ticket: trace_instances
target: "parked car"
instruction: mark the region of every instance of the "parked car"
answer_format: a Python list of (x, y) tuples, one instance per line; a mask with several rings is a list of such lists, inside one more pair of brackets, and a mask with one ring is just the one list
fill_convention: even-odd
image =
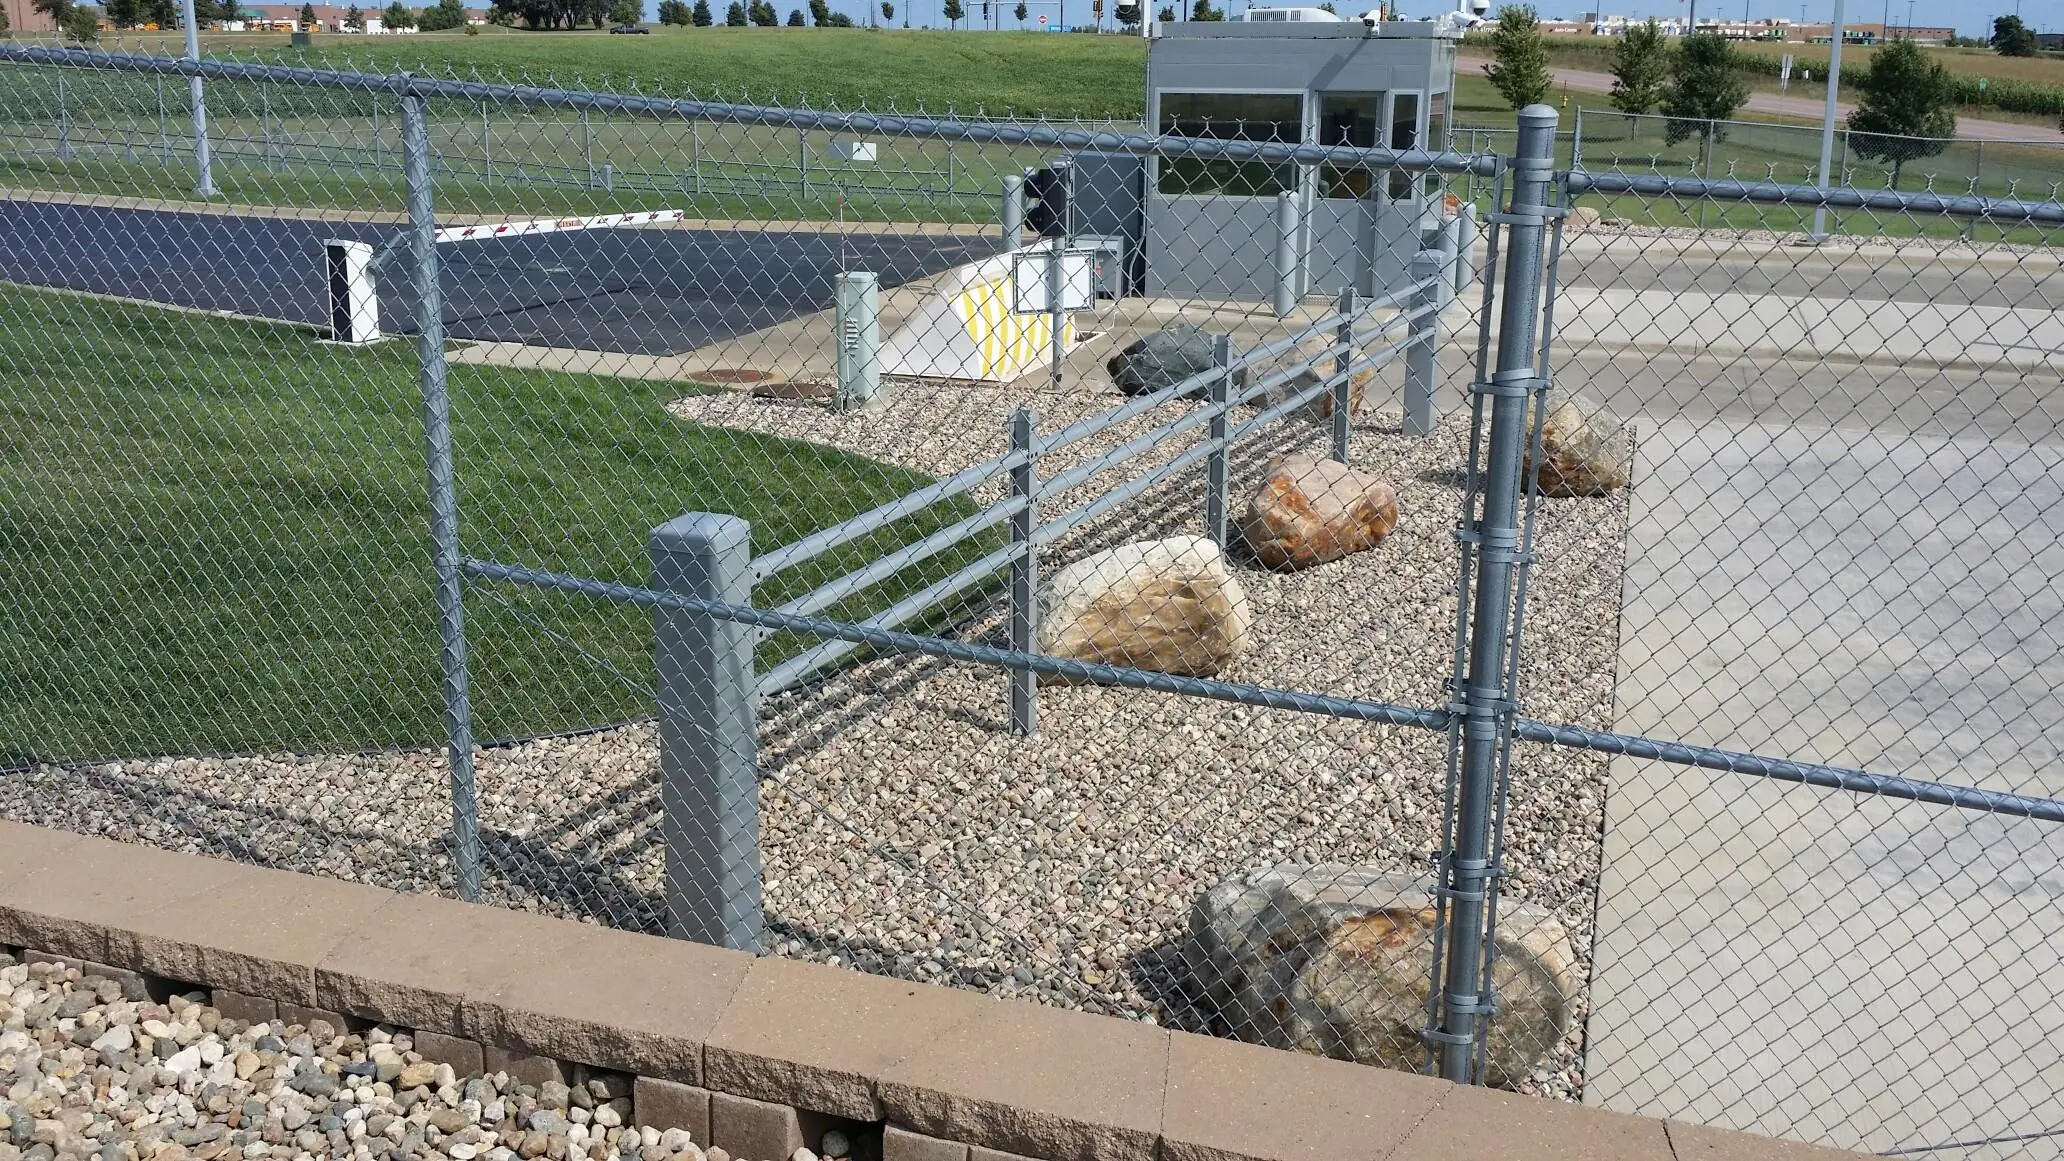
[(614, 35), (650, 35), (650, 30), (642, 25), (623, 24), (614, 27), (609, 31)]

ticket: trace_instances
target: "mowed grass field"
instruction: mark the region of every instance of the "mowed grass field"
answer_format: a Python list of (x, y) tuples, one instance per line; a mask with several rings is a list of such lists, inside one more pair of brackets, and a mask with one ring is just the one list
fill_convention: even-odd
[[(0, 285), (0, 610), (0, 763), (174, 754), (351, 750), (440, 742), (443, 734), (423, 443), (414, 344), (401, 340), (359, 350), (319, 344), (307, 331)], [(923, 485), (924, 477), (819, 446), (684, 422), (664, 410), (682, 384), (455, 364), (450, 372), (462, 534), (470, 554), (630, 583), (646, 580), (648, 530), (685, 511), (731, 511), (752, 521), (755, 548), (768, 549)], [(485, 740), (586, 727), (650, 714), (651, 626), (644, 609), (478, 582), (468, 596), (477, 735)], [(756, 598), (771, 606), (971, 510), (947, 505), (762, 587)], [(920, 568), (835, 610), (863, 615), (940, 574)], [(777, 638), (762, 649), (762, 666), (800, 645)]]
[[(613, 36), (602, 30), (536, 33), (490, 27), (475, 37), (451, 32), (388, 38), (319, 34), (310, 50), (292, 51), (286, 34), (216, 34), (206, 38), (205, 51), (222, 55), (286, 56), (311, 65), (383, 71), (450, 67), (542, 83), (550, 75), (562, 83), (623, 88), (777, 104), (848, 109), (982, 113), (992, 117), (1137, 118), (1144, 109), (1145, 43), (1138, 37), (1114, 35), (958, 32), (892, 29), (685, 28), (653, 26), (648, 36)], [(106, 45), (180, 51), (173, 37), (162, 35), (110, 37)]]

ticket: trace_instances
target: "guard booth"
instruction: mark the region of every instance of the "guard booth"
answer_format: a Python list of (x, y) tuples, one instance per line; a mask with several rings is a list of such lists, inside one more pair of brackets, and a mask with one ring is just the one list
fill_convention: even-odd
[[(1125, 251), (1123, 293), (1268, 302), (1277, 297), (1279, 244), (1289, 229), (1294, 296), (1335, 293), (1348, 286), (1369, 295), (1406, 286), (1409, 260), (1445, 221), (1445, 187), (1440, 175), (1311, 165), (1247, 163), (1205, 158), (1133, 158), (1089, 153), (1060, 162), (1043, 180), (1062, 185), (1066, 210), (1044, 233), (1117, 240)], [(1247, 21), (1156, 23), (1151, 30), (1147, 75), (1149, 124), (1166, 136), (1405, 149), (1446, 147), (1458, 26), (1453, 21), (1342, 21), (1316, 10), (1255, 9)]]

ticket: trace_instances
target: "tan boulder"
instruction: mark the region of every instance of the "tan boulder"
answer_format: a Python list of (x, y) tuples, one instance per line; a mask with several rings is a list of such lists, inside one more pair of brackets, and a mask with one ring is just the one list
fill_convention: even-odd
[(1370, 475), (1329, 459), (1302, 454), (1275, 461), (1248, 500), (1239, 521), (1239, 534), (1255, 557), (1267, 567), (1288, 571), (1311, 567), (1373, 548), (1398, 525), (1399, 511), (1395, 489)]
[[(1426, 1059), (1418, 1031), (1426, 1025), (1434, 949), (1435, 897), (1418, 878), (1339, 864), (1281, 864), (1226, 880), (1198, 898), (1182, 958), (1192, 994), (1203, 1001), (1205, 1018), (1219, 1031), (1250, 1042), (1367, 1064), (1418, 1071)], [(1487, 1080), (1494, 1086), (1513, 1088), (1570, 1030), (1577, 982), (1575, 959), (1566, 930), (1550, 913), (1536, 906), (1507, 899), (1500, 901), (1492, 970), (1500, 1012), (1491, 1025)]]
[(1578, 206), (1569, 209), (1564, 221), (1564, 232), (1567, 236), (1586, 232), (1599, 224), (1602, 216), (1599, 211), (1590, 207)]
[(1204, 537), (1180, 537), (1125, 545), (1088, 556), (1061, 569), (1045, 580), (1040, 593), (1037, 645), (1040, 652), (1055, 657), (1191, 676), (1216, 675), (1248, 646), (1250, 606), (1219, 545)]
[[(1281, 354), (1238, 369), (1233, 374), (1233, 388), (1236, 393), (1244, 391), (1252, 384), (1266, 381), (1294, 368), (1298, 368), (1284, 381), (1273, 385), (1258, 398), (1248, 402), (1249, 407), (1272, 407), (1316, 386), (1334, 367), (1335, 351), (1329, 340), (1314, 337)], [(1373, 369), (1364, 369), (1350, 374), (1348, 388), (1349, 416), (1359, 416), (1374, 405), (1376, 375)], [(1311, 399), (1302, 410), (1307, 416), (1330, 420), (1336, 405), (1336, 391), (1326, 391)]]
[(1541, 461), (1536, 469), (1529, 446), (1527, 470), (1535, 475), (1541, 494), (1554, 497), (1601, 496), (1629, 485), (1632, 461), (1632, 441), (1624, 421), (1598, 402), (1576, 394), (1566, 394), (1550, 403), (1541, 433)]

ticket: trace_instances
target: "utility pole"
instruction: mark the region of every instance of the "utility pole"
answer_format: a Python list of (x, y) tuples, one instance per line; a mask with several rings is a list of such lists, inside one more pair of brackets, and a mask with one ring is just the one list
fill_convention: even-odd
[[(207, 127), (204, 85), (201, 77), (197, 74), (189, 78), (191, 114), (194, 129), (197, 172), (196, 194), (203, 196), (215, 196), (218, 192), (212, 180), (212, 168)], [(182, 0), (182, 13), (186, 54), (188, 59), (197, 63), (200, 59), (197, 25), (194, 0)]]
[[(1830, 168), (1833, 162), (1833, 147), (1843, 40), (1843, 0), (1834, 0), (1833, 20), (1831, 30), (1831, 58), (1826, 79), (1826, 99), (1817, 186), (1824, 191), (1830, 186)], [(1826, 206), (1816, 206), (1812, 238), (1816, 243), (1827, 239), (1826, 224)]]

